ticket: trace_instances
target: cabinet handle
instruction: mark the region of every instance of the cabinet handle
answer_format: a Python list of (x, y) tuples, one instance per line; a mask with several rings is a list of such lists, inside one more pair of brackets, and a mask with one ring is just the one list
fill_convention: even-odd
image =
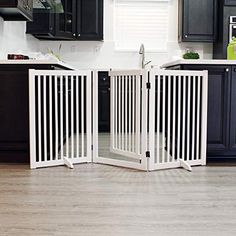
[(187, 36), (189, 35), (185, 35), (185, 38), (189, 37)]
[(225, 72), (229, 72), (229, 68), (227, 68), (226, 67)]
[(82, 36), (80, 35), (82, 34), (78, 34), (78, 37)]
[(234, 68), (234, 72), (236, 72), (236, 68)]
[(72, 20), (67, 20), (67, 23), (70, 24), (72, 23)]
[(74, 32), (73, 36), (75, 37), (76, 35)]

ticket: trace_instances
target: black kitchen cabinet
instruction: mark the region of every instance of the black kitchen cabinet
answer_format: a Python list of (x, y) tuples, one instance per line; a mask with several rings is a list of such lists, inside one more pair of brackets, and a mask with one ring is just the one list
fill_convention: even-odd
[(179, 0), (179, 41), (186, 42), (214, 42), (217, 37), (217, 4), (218, 0)]
[(78, 11), (77, 18), (77, 38), (80, 40), (102, 40), (103, 38), (103, 0), (78, 0), (77, 7), (77, 13)]
[(233, 66), (232, 69), (232, 73), (230, 89), (231, 98), (230, 109), (230, 131), (229, 129), (230, 135), (230, 140), (229, 147), (230, 151), (236, 152), (236, 66)]
[(29, 154), (29, 109), (28, 74), (28, 69), (40, 69), (44, 70), (61, 69), (67, 69), (58, 65), (50, 64), (9, 64), (5, 65), (1, 64), (0, 67), (0, 136), (0, 162), (19, 163), (29, 163), (30, 159)]
[(6, 21), (28, 21), (26, 20), (32, 21), (33, 17), (33, 0), (1, 0), (0, 3), (0, 16)]
[(33, 22), (27, 22), (27, 28), (26, 32), (33, 35), (37, 38), (41, 39), (62, 40), (103, 40), (103, 0), (61, 0), (64, 8), (64, 13), (54, 13), (49, 10), (44, 10), (35, 9), (33, 14), (34, 20)]
[(204, 65), (182, 64), (182, 65), (166, 68), (169, 69), (194, 70), (208, 70), (208, 111), (207, 134), (207, 154), (208, 160), (236, 160), (236, 66), (228, 65)]
[(107, 71), (102, 71), (98, 73), (98, 126), (99, 132), (109, 132), (110, 130), (110, 80)]

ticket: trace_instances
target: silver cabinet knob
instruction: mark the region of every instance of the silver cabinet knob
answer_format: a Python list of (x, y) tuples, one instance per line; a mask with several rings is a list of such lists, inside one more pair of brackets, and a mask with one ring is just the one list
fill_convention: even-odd
[(225, 72), (229, 72), (229, 68), (227, 68), (226, 67)]

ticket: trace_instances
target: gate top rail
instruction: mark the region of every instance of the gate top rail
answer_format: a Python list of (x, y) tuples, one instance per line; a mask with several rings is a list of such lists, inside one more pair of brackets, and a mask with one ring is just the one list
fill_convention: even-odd
[(40, 70), (30, 69), (29, 72), (30, 73), (32, 77), (37, 76), (68, 76), (77, 76), (75, 75), (81, 76), (85, 76), (92, 72), (91, 70), (60, 70)]

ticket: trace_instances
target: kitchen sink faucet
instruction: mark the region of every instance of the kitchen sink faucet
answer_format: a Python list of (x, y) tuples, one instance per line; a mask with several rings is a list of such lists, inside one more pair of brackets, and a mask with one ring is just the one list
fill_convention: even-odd
[(142, 55), (141, 61), (141, 65), (142, 69), (145, 69), (146, 65), (147, 65), (152, 62), (151, 61), (151, 60), (146, 62), (145, 59), (145, 49), (144, 44), (141, 44), (139, 51), (139, 54)]

